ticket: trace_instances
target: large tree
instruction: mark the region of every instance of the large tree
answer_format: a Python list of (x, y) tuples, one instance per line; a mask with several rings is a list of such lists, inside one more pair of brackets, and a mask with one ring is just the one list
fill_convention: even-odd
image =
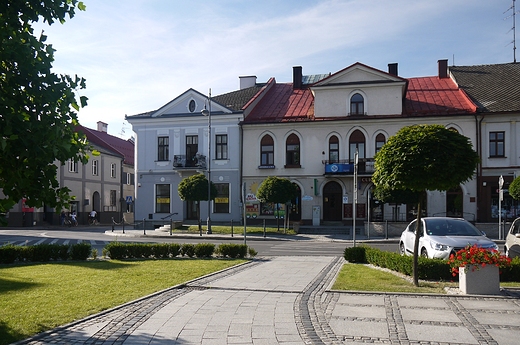
[[(271, 177), (266, 178), (258, 188), (256, 198), (263, 202), (268, 202), (275, 203), (278, 209), (278, 204), (290, 202), (296, 195), (297, 191), (296, 185), (295, 185), (287, 179), (274, 176), (269, 176)], [(277, 217), (277, 225), (279, 231), (279, 217)]]
[[(197, 214), (198, 226), (200, 234), (202, 235), (202, 228), (200, 216), (200, 201), (208, 201), (208, 180), (204, 174), (196, 174), (183, 179), (178, 185), (178, 193), (181, 199), (187, 201), (197, 201)], [(211, 181), (210, 199), (213, 200), (216, 198), (218, 192), (216, 187)]]
[(513, 199), (518, 200), (520, 199), (520, 176), (517, 176), (509, 186), (508, 190), (510, 195)]
[(414, 284), (418, 287), (418, 250), (421, 227), (422, 202), (427, 190), (448, 190), (471, 179), (479, 161), (479, 156), (474, 150), (470, 140), (456, 131), (440, 125), (413, 125), (401, 129), (394, 136), (390, 137), (388, 141), (375, 156), (375, 170), (372, 179), (377, 188), (385, 190), (408, 190), (422, 194), (417, 203), (417, 226), (414, 246), (413, 273)]
[(59, 160), (62, 164), (71, 159), (78, 162), (86, 162), (88, 148), (85, 138), (74, 131), (74, 127), (78, 124), (76, 111), (82, 106), (86, 106), (86, 96), (76, 99), (75, 90), (85, 88), (85, 81), (81, 78), (55, 74), (51, 71), (54, 51), (53, 47), (45, 43), (47, 37), (42, 33), (36, 37), (32, 25), (40, 19), (50, 25), (56, 21), (63, 23), (66, 17), (73, 18), (76, 8), (84, 11), (84, 5), (76, 0), (10, 0), (1, 2), (0, 9), (0, 214), (5, 213), (24, 197), (28, 206), (40, 207), (44, 204), (53, 207), (66, 205), (70, 200), (69, 189), (60, 187), (57, 178), (57, 167), (54, 163)]

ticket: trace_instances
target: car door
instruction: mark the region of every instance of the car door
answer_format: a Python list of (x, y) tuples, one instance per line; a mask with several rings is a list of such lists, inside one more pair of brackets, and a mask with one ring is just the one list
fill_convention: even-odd
[(510, 230), (506, 239), (506, 243), (507, 245), (508, 251), (507, 255), (511, 258), (518, 257), (520, 257), (520, 218), (517, 218), (511, 226)]
[(405, 249), (408, 253), (409, 254), (413, 254), (414, 249), (415, 235), (415, 229), (417, 220), (413, 220), (408, 226), (406, 230), (404, 242), (405, 244)]

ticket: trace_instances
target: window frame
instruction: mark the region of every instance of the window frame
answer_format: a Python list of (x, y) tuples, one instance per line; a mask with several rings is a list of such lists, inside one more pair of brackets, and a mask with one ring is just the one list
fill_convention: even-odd
[(69, 166), (68, 168), (69, 172), (74, 173), (78, 173), (78, 162), (75, 161), (71, 159), (69, 161)]
[(157, 160), (160, 161), (169, 161), (169, 136), (160, 136), (156, 138), (158, 139), (157, 143)]
[[(218, 134), (216, 135), (215, 136), (215, 159), (218, 160), (225, 160), (229, 159), (228, 156), (228, 135), (226, 134)], [(223, 140), (224, 138), (225, 142)]]
[(364, 115), (365, 113), (365, 105), (364, 107), (365, 101), (364, 97), (361, 93), (357, 92), (350, 97), (349, 106), (349, 114), (352, 115)]
[(285, 168), (301, 168), (301, 155), (300, 148), (301, 150), (300, 139), (294, 132), (287, 137), (286, 142), (286, 163)]
[[(381, 149), (384, 144), (386, 144), (386, 138), (384, 134), (380, 133), (376, 135), (375, 142), (375, 153), (378, 153)], [(383, 140), (380, 139), (383, 138)]]
[(92, 160), (92, 176), (99, 176), (99, 160)]
[[(505, 131), (490, 131), (489, 134), (489, 157), (492, 158), (501, 158), (505, 157)], [(503, 136), (501, 137), (503, 138), (498, 138), (499, 135)]]
[(115, 190), (110, 190), (110, 206), (116, 206), (117, 202), (117, 191)]
[(274, 140), (271, 135), (267, 134), (262, 137), (260, 144), (260, 167), (267, 168), (275, 168), (274, 161)]
[[(155, 213), (170, 213), (171, 207), (171, 185), (169, 184), (156, 184), (155, 187), (155, 198), (154, 203), (155, 203), (154, 207)], [(158, 201), (164, 199), (168, 201), (166, 202), (158, 202)], [(166, 211), (166, 206), (164, 205), (168, 205)]]
[[(217, 189), (217, 195), (215, 199), (212, 204), (213, 204), (213, 213), (218, 213), (222, 214), (226, 213), (230, 213), (230, 183), (213, 183)], [(225, 201), (227, 202), (220, 202)]]
[(110, 168), (110, 174), (111, 178), (116, 178), (117, 176), (117, 168), (116, 163), (111, 163)]
[[(336, 135), (332, 135), (329, 139), (328, 144), (328, 148), (329, 154), (328, 158), (329, 163), (338, 163), (339, 161), (340, 147), (339, 139)], [(337, 154), (335, 156), (337, 157), (333, 158), (333, 153)], [(335, 144), (335, 147), (331, 146)]]
[[(349, 138), (349, 159), (354, 160), (355, 153), (357, 148), (358, 154), (358, 159), (362, 159), (366, 157), (366, 138), (364, 134), (358, 129), (351, 133), (351, 134)], [(361, 141), (361, 136), (363, 136), (363, 141)]]

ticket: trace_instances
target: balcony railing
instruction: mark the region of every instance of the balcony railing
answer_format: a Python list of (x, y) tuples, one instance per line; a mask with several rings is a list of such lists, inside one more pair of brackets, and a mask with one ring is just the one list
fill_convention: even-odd
[[(333, 161), (325, 160), (321, 162), (325, 165), (325, 175), (354, 175), (354, 159), (350, 160), (341, 160)], [(363, 175), (371, 175), (374, 171), (374, 158), (358, 158), (358, 174)]]
[(185, 168), (206, 169), (206, 157), (207, 156), (198, 154), (190, 158), (187, 158), (186, 155), (174, 155), (173, 164), (174, 169)]

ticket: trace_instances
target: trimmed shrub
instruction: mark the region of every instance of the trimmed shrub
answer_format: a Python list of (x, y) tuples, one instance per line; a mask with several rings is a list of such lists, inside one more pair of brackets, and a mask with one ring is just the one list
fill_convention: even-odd
[(195, 245), (194, 249), (194, 253), (197, 258), (205, 258), (212, 257), (215, 250), (215, 245), (211, 243), (199, 243)]
[(169, 246), (169, 254), (171, 257), (175, 257), (179, 255), (180, 253), (181, 245), (176, 243), (170, 243)]
[(365, 246), (360, 246), (362, 247), (355, 247), (345, 248), (344, 253), (344, 257), (348, 262), (355, 263), (366, 263)]
[(223, 257), (236, 258), (242, 258), (246, 257), (248, 250), (248, 246), (244, 244), (220, 244), (217, 251), (219, 255)]
[(18, 247), (12, 244), (7, 244), (7, 245), (0, 247), (0, 264), (9, 264), (14, 263), (17, 259), (19, 255), (19, 252)]
[(151, 244), (151, 252), (152, 256), (158, 259), (165, 258), (169, 258), (169, 244), (165, 243), (161, 243), (159, 244)]
[(92, 250), (91, 245), (90, 243), (82, 242), (70, 246), (70, 256), (72, 260), (87, 260), (90, 256)]
[(520, 282), (520, 257), (514, 257), (516, 258), (512, 259), (511, 264), (509, 267), (501, 269), (500, 280), (503, 281), (509, 281)]
[(181, 249), (180, 247), (180, 252), (182, 256), (186, 256), (190, 257), (190, 258), (194, 256), (195, 246), (194, 244), (182, 244)]

